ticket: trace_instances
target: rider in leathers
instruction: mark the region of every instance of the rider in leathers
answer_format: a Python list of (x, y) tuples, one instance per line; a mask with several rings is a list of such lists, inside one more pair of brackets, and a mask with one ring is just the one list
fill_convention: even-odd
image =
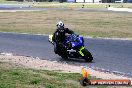
[(66, 36), (65, 34), (67, 33), (70, 34), (74, 34), (74, 32), (73, 31), (69, 29), (64, 27), (64, 23), (61, 21), (59, 21), (56, 26), (57, 26), (57, 28), (55, 32), (53, 34), (54, 50), (54, 52), (57, 54), (64, 53), (62, 54), (67, 53), (65, 51), (67, 47), (68, 49), (68, 46), (64, 45), (63, 42)]

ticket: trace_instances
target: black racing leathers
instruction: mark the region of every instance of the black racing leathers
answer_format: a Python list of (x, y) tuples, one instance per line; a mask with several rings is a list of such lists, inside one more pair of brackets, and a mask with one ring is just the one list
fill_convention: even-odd
[(70, 34), (74, 34), (75, 33), (71, 30), (67, 28), (65, 28), (63, 32), (61, 32), (56, 29), (56, 30), (53, 34), (53, 39), (52, 37), (54, 44), (54, 50), (57, 55), (59, 51), (64, 51), (66, 46), (63, 44), (63, 42), (66, 36), (66, 33)]

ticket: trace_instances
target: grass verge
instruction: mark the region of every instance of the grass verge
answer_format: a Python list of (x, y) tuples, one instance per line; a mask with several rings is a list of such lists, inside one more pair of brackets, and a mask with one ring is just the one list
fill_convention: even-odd
[(12, 1), (0, 0), (0, 3), (7, 4), (24, 4), (28, 5), (26, 4), (31, 5), (34, 7), (41, 8), (61, 8), (59, 7), (64, 8), (82, 8), (82, 5), (84, 5), (84, 8), (104, 8), (109, 7), (110, 4), (111, 7), (124, 8), (132, 8), (132, 4), (130, 3), (71, 3), (65, 2), (61, 3), (57, 2), (22, 2)]
[(39, 7), (44, 8), (52, 8), (50, 7), (55, 8), (61, 8), (59, 7), (66, 8), (82, 8), (82, 5), (84, 5), (84, 8), (105, 8), (109, 7), (110, 4), (111, 7), (122, 8), (132, 8), (132, 4), (128, 3), (69, 3), (63, 2), (65, 3), (51, 2), (45, 2), (37, 3), (36, 1), (36, 4), (33, 4), (33, 7), (37, 7), (41, 8)]
[(132, 14), (130, 13), (125, 13), (99, 12), (80, 11), (70, 10), (44, 10), (46, 11), (32, 12), (16, 12), (12, 13), (8, 12), (1, 12), (0, 15), (0, 32), (13, 32), (37, 34), (51, 34), (55, 31), (56, 25), (56, 23), (60, 20), (64, 21), (66, 27), (68, 27), (73, 30), (77, 33), (83, 35), (88, 35), (94, 37), (110, 37), (127, 38), (131, 38), (132, 36)]
[[(0, 62), (0, 88), (84, 88), (79, 84), (78, 80), (81, 76), (81, 74), (77, 73), (61, 73), (58, 71), (39, 70), (31, 69), (27, 69), (20, 67), (14, 67), (15, 65), (11, 66), (13, 65), (10, 63)], [(96, 88), (107, 88), (104, 86), (96, 86)], [(96, 79), (96, 78), (89, 76), (89, 78)]]

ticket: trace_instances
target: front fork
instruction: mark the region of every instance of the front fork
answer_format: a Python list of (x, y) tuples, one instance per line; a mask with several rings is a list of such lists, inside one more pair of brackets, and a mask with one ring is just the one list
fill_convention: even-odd
[(79, 51), (78, 51), (81, 56), (84, 56), (84, 53), (81, 51), (86, 48), (83, 46), (81, 47), (80, 47)]

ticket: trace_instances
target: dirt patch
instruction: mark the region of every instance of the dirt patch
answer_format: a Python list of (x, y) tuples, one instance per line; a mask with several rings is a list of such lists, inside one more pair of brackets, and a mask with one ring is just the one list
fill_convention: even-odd
[[(53, 70), (63, 72), (79, 73), (81, 73), (81, 70), (82, 66), (78, 66), (70, 65), (68, 64), (55, 61), (43, 60), (42, 60), (38, 58), (29, 57), (21, 56), (14, 56), (10, 54), (8, 55), (0, 55), (0, 65), (2, 65), (2, 63), (9, 63), (14, 64), (11, 66), (16, 67), (14, 66), (26, 68), (36, 69), (49, 70)], [(111, 73), (107, 73), (94, 70), (90, 68), (88, 68), (86, 69), (91, 76), (94, 76), (98, 78), (107, 79), (130, 79), (132, 82), (132, 78), (122, 76), (113, 74), (114, 73), (109, 74)]]
[(78, 73), (80, 71), (80, 67), (75, 66), (61, 63), (59, 63), (56, 61), (40, 60), (42, 59), (30, 57), (19, 56), (5, 55), (0, 55), (0, 62), (14, 63), (16, 65), (22, 67), (24, 66), (24, 68), (31, 68), (36, 69), (51, 70), (57, 70), (67, 72), (71, 72)]

